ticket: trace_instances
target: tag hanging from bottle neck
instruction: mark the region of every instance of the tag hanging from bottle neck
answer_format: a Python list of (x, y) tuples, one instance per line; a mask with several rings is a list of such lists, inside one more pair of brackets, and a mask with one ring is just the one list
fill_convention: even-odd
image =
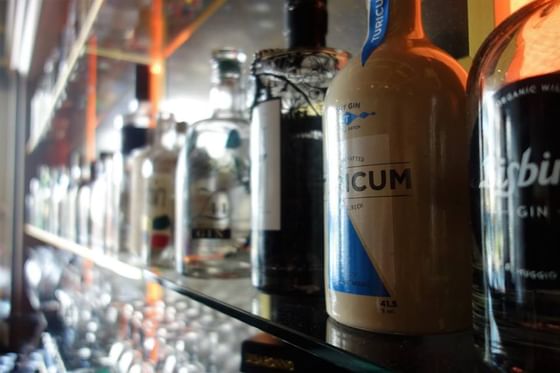
[(361, 62), (363, 67), (372, 53), (375, 51), (384, 40), (387, 32), (389, 20), (389, 4), (391, 0), (368, 0), (368, 34), (363, 46), (361, 56)]

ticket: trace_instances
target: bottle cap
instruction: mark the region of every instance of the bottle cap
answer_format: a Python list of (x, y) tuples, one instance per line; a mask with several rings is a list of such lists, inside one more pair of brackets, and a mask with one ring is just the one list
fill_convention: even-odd
[(224, 49), (213, 50), (211, 61), (213, 74), (212, 75), (212, 83), (218, 83), (227, 80), (241, 80), (243, 65), (245, 63), (247, 56), (243, 51), (233, 48), (222, 48)]
[(148, 128), (141, 127), (137, 127), (133, 125), (124, 125), (121, 130), (121, 152), (124, 156), (128, 156), (133, 150), (146, 146), (148, 143)]
[(324, 47), (326, 43), (326, 36), (328, 28), (328, 17), (326, 0), (286, 0), (285, 5), (286, 37), (289, 48), (305, 47), (310, 48)]
[(176, 132), (182, 134), (187, 133), (188, 123), (184, 121), (181, 121), (176, 123)]

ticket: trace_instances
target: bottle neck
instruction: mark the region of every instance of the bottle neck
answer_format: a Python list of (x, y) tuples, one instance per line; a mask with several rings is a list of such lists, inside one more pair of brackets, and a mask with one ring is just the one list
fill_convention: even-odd
[(170, 136), (173, 135), (174, 127), (175, 123), (174, 120), (166, 119), (159, 121), (154, 134), (154, 139), (153, 146), (157, 148), (161, 148), (170, 149), (173, 147), (172, 141), (169, 140)]
[(212, 117), (218, 119), (241, 118), (243, 117), (244, 109), (244, 92), (238, 79), (227, 79), (214, 84), (210, 90), (210, 104), (213, 112)]
[[(425, 37), (423, 28), (421, 12), (421, 0), (382, 0), (385, 1), (390, 1), (389, 8), (389, 24), (386, 36), (386, 38), (399, 37), (403, 37), (415, 39), (420, 39)], [(371, 1), (371, 6), (375, 8), (375, 4), (380, 1)]]
[(325, 47), (328, 24), (328, 19), (326, 1), (322, 0), (288, 0), (285, 7), (286, 17), (286, 35), (288, 48), (320, 48)]

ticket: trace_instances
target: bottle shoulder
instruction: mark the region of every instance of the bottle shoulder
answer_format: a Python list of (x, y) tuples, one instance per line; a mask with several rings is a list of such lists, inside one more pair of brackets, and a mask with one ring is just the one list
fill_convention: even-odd
[(323, 80), (329, 82), (335, 74), (347, 64), (351, 56), (348, 52), (331, 48), (295, 48), (293, 49), (276, 49), (264, 50), (257, 53), (251, 67), (251, 73), (253, 77), (263, 80), (271, 79), (274, 81), (278, 79), (286, 79), (293, 82), (307, 82), (312, 81), (316, 83)]
[(560, 50), (557, 46), (558, 30), (558, 23), (560, 19), (560, 0), (538, 0), (532, 2), (515, 13), (498, 26), (486, 39), (475, 57), (469, 78), (468, 90), (472, 94), (483, 85), (494, 90), (505, 84), (532, 77), (560, 71)]
[(231, 130), (235, 129), (242, 132), (249, 131), (249, 123), (246, 119), (240, 118), (209, 118), (194, 123), (190, 126), (187, 133), (187, 137), (191, 136), (196, 133), (207, 132), (222, 132)]
[(326, 101), (332, 99), (336, 92), (341, 92), (345, 95), (352, 91), (356, 92), (373, 91), (381, 90), (385, 92), (392, 91), (416, 95), (443, 94), (454, 93), (464, 95), (467, 77), (467, 73), (455, 59), (426, 39), (418, 39), (387, 43), (379, 47), (362, 66), (359, 58), (353, 58), (345, 69), (338, 74), (329, 88)]

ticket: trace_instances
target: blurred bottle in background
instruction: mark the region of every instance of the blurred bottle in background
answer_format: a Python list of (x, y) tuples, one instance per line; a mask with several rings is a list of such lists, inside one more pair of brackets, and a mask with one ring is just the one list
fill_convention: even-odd
[(141, 200), (141, 216), (143, 229), (142, 240), (142, 260), (146, 265), (172, 268), (174, 260), (174, 242), (173, 238), (175, 214), (175, 175), (179, 150), (183, 146), (186, 126), (183, 122), (177, 123), (172, 115), (160, 114), (153, 144), (149, 148), (146, 158), (142, 165), (142, 184), (143, 196)]
[(179, 157), (176, 181), (176, 222), (177, 226), (176, 243), (176, 263), (178, 271), (190, 276), (207, 277), (226, 277), (248, 275), (250, 267), (249, 261), (248, 243), (250, 232), (249, 153), (249, 127), (246, 117), (245, 96), (243, 86), (243, 64), (246, 58), (244, 53), (235, 49), (222, 49), (212, 52), (212, 71), (210, 97), (210, 102), (214, 110), (212, 117), (195, 123), (189, 128), (186, 144)]
[(82, 175), (78, 191), (78, 243), (89, 247), (91, 244), (91, 221), (90, 217), (91, 195), (91, 191), (93, 184), (97, 177), (97, 161), (94, 160), (90, 163), (84, 163), (82, 166)]

